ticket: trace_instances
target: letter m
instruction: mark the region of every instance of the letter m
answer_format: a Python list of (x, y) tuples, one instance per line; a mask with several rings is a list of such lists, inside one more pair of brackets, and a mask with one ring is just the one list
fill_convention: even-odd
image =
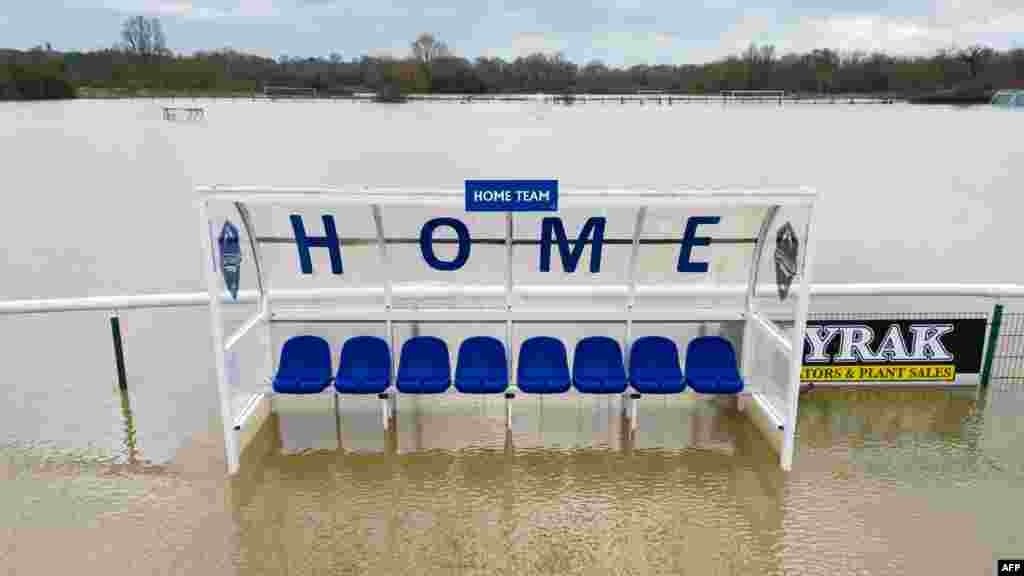
[(544, 272), (550, 271), (552, 243), (557, 240), (563, 267), (566, 272), (574, 272), (582, 255), (587, 239), (593, 234), (590, 267), (590, 273), (600, 272), (601, 256), (606, 218), (602, 217), (592, 217), (588, 219), (579, 235), (571, 252), (569, 244), (561, 218), (555, 217), (547, 217), (542, 220), (542, 232), (540, 262), (540, 270)]
[(318, 237), (307, 237), (301, 216), (293, 214), (290, 218), (299, 254), (300, 267), (303, 274), (313, 274), (312, 261), (310, 253), (310, 248), (316, 247), (329, 249), (331, 264), (333, 274), (343, 274), (343, 267), (339, 241), (333, 216), (329, 215), (321, 215), (326, 236)]

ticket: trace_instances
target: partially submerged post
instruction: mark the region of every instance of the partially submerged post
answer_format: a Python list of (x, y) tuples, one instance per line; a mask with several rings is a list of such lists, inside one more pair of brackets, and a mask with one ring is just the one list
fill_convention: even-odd
[(116, 369), (118, 378), (118, 382), (120, 390), (127, 391), (127, 381), (122, 340), (120, 325), (120, 318), (116, 311), (110, 315), (110, 321)]
[(980, 392), (979, 396), (980, 398), (984, 391), (988, 387), (990, 382), (994, 357), (997, 350), (1002, 321), (1004, 305), (998, 302), (994, 307), (985, 352), (984, 362), (981, 375), (979, 380)]

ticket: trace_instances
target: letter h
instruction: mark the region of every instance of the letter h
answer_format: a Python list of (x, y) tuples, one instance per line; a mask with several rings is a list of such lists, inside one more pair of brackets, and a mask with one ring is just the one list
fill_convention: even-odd
[(306, 235), (301, 215), (292, 214), (290, 218), (299, 254), (300, 267), (303, 274), (313, 274), (312, 263), (310, 252), (310, 248), (316, 247), (329, 249), (330, 254), (331, 266), (333, 274), (343, 274), (343, 267), (339, 241), (334, 220), (332, 215), (321, 215), (326, 235), (321, 237), (310, 237)]

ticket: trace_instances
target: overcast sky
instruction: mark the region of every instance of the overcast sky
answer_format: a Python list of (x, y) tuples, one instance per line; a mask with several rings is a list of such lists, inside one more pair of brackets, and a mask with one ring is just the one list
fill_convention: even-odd
[(361, 2), (334, 0), (3, 0), (0, 4), (0, 47), (27, 48), (50, 41), (59, 50), (105, 48), (117, 43), (122, 20), (136, 14), (161, 16), (170, 49), (180, 53), (227, 47), (268, 56), (325, 56), (335, 51), (347, 59), (366, 54), (407, 55), (410, 41), (420, 32), (432, 32), (464, 57), (499, 56), (507, 59), (534, 52), (562, 51), (569, 59), (582, 63), (597, 58), (611, 65), (698, 63), (740, 52), (748, 43), (774, 44), (780, 52), (829, 47), (842, 50), (877, 50), (905, 54), (930, 53), (939, 48), (980, 43), (999, 49), (1024, 47), (1024, 0), (794, 0), (774, 6), (765, 0), (705, 0), (702, 7), (676, 0), (635, 7), (638, 2), (622, 0), (458, 0), (442, 5), (419, 0), (381, 0)]

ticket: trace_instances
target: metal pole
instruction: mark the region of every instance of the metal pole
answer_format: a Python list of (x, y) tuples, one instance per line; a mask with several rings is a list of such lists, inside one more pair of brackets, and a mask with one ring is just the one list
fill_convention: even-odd
[(802, 269), (799, 272), (799, 281), (794, 295), (797, 299), (795, 320), (793, 328), (791, 348), (789, 352), (791, 361), (790, 372), (791, 381), (788, 400), (788, 412), (785, 416), (785, 426), (780, 466), (786, 471), (791, 470), (795, 446), (795, 434), (798, 418), (801, 371), (803, 363), (803, 348), (807, 321), (815, 252), (816, 233), (814, 215), (814, 205), (807, 208), (806, 244)]
[(504, 395), (505, 399), (506, 415), (506, 430), (511, 430), (512, 426), (512, 409), (511, 402), (515, 395), (513, 392), (506, 392)]
[(636, 430), (638, 426), (638, 402), (641, 396), (639, 393), (630, 393), (630, 408), (629, 410), (630, 430)]
[(214, 238), (206, 200), (198, 202), (201, 247), (203, 252), (205, 273), (208, 295), (209, 312), (219, 399), (221, 410), (222, 424), (225, 442), (225, 453), (229, 475), (235, 475), (239, 470), (239, 450), (238, 435), (234, 427), (234, 416), (232, 408), (232, 391), (227, 379), (227, 373), (224, 343), (224, 328), (222, 324), (221, 299), (223, 292), (218, 279), (217, 258), (214, 249)]
[(988, 339), (988, 344), (984, 360), (983, 369), (980, 380), (980, 385), (982, 390), (987, 388), (990, 381), (992, 364), (997, 346), (1001, 327), (1003, 311), (1003, 305), (997, 303), (994, 307)]
[(110, 322), (118, 380), (120, 390), (127, 391), (127, 379), (124, 359), (122, 339), (118, 313), (115, 311), (110, 317)]
[(390, 419), (389, 410), (389, 393), (381, 393), (377, 395), (380, 400), (382, 419), (382, 423), (385, 431), (389, 430), (389, 423)]

